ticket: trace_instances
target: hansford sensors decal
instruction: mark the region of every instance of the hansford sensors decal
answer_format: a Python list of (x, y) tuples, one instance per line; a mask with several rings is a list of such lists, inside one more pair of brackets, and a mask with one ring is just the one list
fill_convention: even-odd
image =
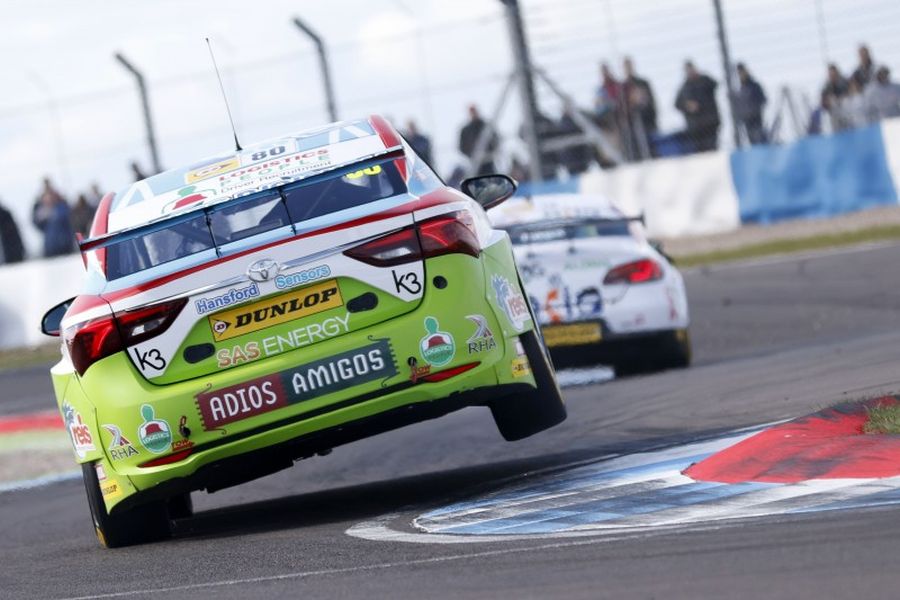
[(275, 286), (279, 289), (288, 289), (302, 285), (327, 277), (331, 275), (331, 268), (327, 265), (319, 265), (319, 266), (287, 274), (279, 274), (274, 278)]
[(389, 340), (382, 339), (362, 347), (297, 366), (293, 368), (232, 386), (198, 394), (195, 398), (204, 429), (210, 431), (227, 424), (366, 383), (395, 376), (398, 373)]
[(243, 288), (232, 288), (222, 294), (206, 298), (200, 298), (194, 301), (195, 306), (198, 314), (204, 314), (261, 296), (258, 284), (254, 282)]
[(208, 318), (214, 339), (220, 341), (232, 338), (334, 308), (344, 305), (336, 279), (333, 279), (295, 291), (268, 298), (258, 302), (210, 315)]

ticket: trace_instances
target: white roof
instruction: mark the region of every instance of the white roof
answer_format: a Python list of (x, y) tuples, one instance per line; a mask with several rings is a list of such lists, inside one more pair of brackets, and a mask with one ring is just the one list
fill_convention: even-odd
[(491, 221), (495, 227), (504, 227), (517, 224), (531, 223), (549, 220), (579, 218), (620, 219), (624, 217), (623, 213), (611, 202), (605, 196), (581, 194), (547, 194), (533, 196), (529, 198), (514, 197), (488, 212)]
[(368, 119), (337, 123), (250, 146), (235, 152), (210, 158), (186, 167), (170, 170), (137, 182), (117, 194), (111, 204), (108, 225), (108, 233), (139, 226), (179, 212), (184, 212), (301, 179), (317, 173), (384, 153), (387, 149)]

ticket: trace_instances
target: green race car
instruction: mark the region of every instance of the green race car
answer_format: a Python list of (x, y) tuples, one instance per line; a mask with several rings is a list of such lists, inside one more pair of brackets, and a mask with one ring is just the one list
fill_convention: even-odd
[(515, 182), (500, 174), (466, 180), (463, 195), (445, 186), (384, 119), (374, 116), (297, 134), (150, 177), (102, 199), (89, 239), (80, 242), (86, 269), (85, 292), (47, 312), (43, 331), (63, 337), (63, 358), (51, 371), (57, 400), (83, 473), (95, 531), (102, 544), (113, 547), (167, 537), (172, 519), (191, 515), (191, 491), (216, 491), (286, 468), (298, 459), (323, 454), (335, 446), (472, 405), (488, 405), (504, 439), (516, 441), (563, 421), (566, 414), (552, 368), (523, 291), (507, 234), (492, 228), (484, 212), (513, 194)]

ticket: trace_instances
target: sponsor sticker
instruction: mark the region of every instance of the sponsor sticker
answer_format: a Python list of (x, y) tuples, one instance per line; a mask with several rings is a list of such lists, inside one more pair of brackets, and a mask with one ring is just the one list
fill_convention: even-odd
[(525, 376), (531, 373), (530, 366), (527, 357), (521, 356), (513, 359), (511, 363), (511, 369), (513, 377), (517, 378)]
[(493, 333), (489, 327), (486, 318), (482, 315), (467, 315), (466, 318), (470, 320), (475, 324), (476, 328), (475, 332), (467, 340), (467, 353), (471, 354), (489, 351), (496, 348), (497, 344)]
[(441, 366), (445, 365), (451, 361), (455, 354), (455, 341), (450, 333), (438, 330), (439, 324), (436, 318), (430, 316), (425, 318), (424, 322), (424, 326), (427, 333), (420, 341), (420, 350), (422, 358), (428, 363), (433, 366)]
[(392, 377), (398, 373), (389, 340), (377, 340), (369, 345), (300, 365), (293, 368), (229, 387), (202, 393), (195, 397), (204, 430), (210, 431), (228, 424), (369, 382)]
[(287, 274), (280, 274), (275, 277), (275, 286), (279, 289), (288, 289), (300, 286), (330, 276), (332, 271), (328, 265), (319, 265), (319, 266)]
[(95, 450), (91, 432), (87, 424), (85, 424), (81, 415), (76, 409), (67, 402), (63, 402), (62, 411), (63, 420), (70, 437), (76, 455), (80, 458), (84, 458), (88, 452)]
[(122, 434), (121, 430), (118, 426), (111, 424), (103, 424), (102, 427), (108, 431), (113, 438), (108, 447), (108, 452), (111, 459), (115, 461), (124, 459), (139, 453), (128, 439)]
[(143, 404), (140, 409), (142, 417), (144, 421), (138, 428), (138, 436), (141, 443), (146, 449), (153, 453), (158, 454), (164, 453), (169, 450), (172, 439), (171, 429), (169, 425), (165, 420), (159, 419), (155, 419), (154, 408), (148, 404)]
[(109, 500), (117, 498), (123, 494), (122, 488), (116, 480), (111, 478), (101, 482), (100, 487), (101, 493), (104, 500)]
[(204, 314), (234, 305), (260, 296), (260, 291), (256, 281), (243, 288), (231, 288), (222, 294), (206, 298), (200, 298), (194, 301), (195, 306), (198, 314)]
[(231, 157), (192, 170), (187, 172), (185, 176), (185, 183), (190, 184), (194, 183), (232, 171), (240, 167), (241, 163), (238, 157)]
[(521, 331), (526, 323), (530, 318), (527, 302), (516, 285), (511, 284), (507, 278), (500, 275), (494, 274), (491, 281), (497, 303), (508, 319), (516, 331)]
[(338, 307), (344, 306), (337, 281), (333, 279), (292, 292), (271, 297), (255, 303), (217, 313), (208, 317), (213, 336), (216, 341), (221, 341), (267, 328), (276, 325)]
[(600, 342), (602, 338), (602, 332), (599, 323), (582, 323), (576, 324), (553, 325), (544, 327), (542, 331), (545, 343), (549, 347), (574, 346)]

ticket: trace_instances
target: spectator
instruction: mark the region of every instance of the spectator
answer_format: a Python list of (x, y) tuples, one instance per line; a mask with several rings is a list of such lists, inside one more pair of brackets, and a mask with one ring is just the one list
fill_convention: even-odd
[(147, 175), (145, 175), (137, 161), (132, 161), (130, 164), (130, 168), (135, 182), (140, 181), (147, 178)]
[(416, 124), (413, 120), (408, 120), (407, 127), (405, 134), (405, 138), (417, 155), (421, 157), (429, 166), (433, 166), (431, 142), (430, 138), (418, 131)]
[(638, 76), (634, 69), (633, 60), (627, 56), (623, 61), (623, 67), (625, 78), (622, 85), (623, 91), (623, 102), (628, 134), (625, 145), (631, 150), (629, 154), (635, 158), (647, 158), (652, 156), (652, 150), (651, 137), (657, 132), (657, 114), (655, 100), (651, 86), (647, 80)]
[(850, 78), (848, 85), (848, 93), (838, 101), (836, 109), (832, 111), (832, 124), (835, 131), (844, 130), (850, 128), (862, 127), (867, 124), (867, 111), (866, 100), (862, 93), (862, 90), (856, 79)]
[(762, 144), (767, 142), (767, 137), (763, 125), (763, 110), (767, 100), (766, 96), (762, 87), (752, 76), (743, 63), (737, 63), (736, 69), (740, 83), (740, 87), (736, 94), (735, 103), (735, 108), (738, 118), (745, 128), (750, 144)]
[(91, 206), (85, 194), (79, 194), (78, 198), (75, 204), (71, 209), (70, 216), (71, 225), (74, 232), (81, 235), (84, 238), (88, 238), (91, 227), (95, 210), (95, 207)]
[(622, 91), (622, 84), (616, 80), (607, 63), (602, 63), (600, 68), (601, 78), (601, 82), (596, 91), (594, 103), (596, 113), (598, 117), (602, 117), (606, 116), (613, 117), (620, 106)]
[(876, 71), (875, 79), (866, 89), (864, 93), (868, 115), (870, 123), (882, 119), (900, 116), (900, 85), (891, 81), (890, 71), (887, 67), (883, 66)]
[(850, 125), (843, 120), (840, 108), (842, 100), (847, 96), (849, 87), (848, 81), (840, 72), (836, 64), (832, 63), (828, 65), (826, 82), (823, 87), (821, 96), (822, 98), (821, 105), (824, 110), (827, 111), (831, 119), (832, 131), (838, 131), (846, 128)]
[(88, 202), (95, 211), (103, 197), (103, 194), (99, 185), (97, 182), (92, 182), (90, 188), (88, 196)]
[(875, 75), (875, 68), (874, 63), (871, 57), (871, 53), (866, 45), (860, 45), (858, 49), (859, 64), (852, 74), (851, 79), (856, 82), (861, 93), (873, 79)]
[(714, 150), (718, 147), (718, 132), (720, 125), (720, 118), (715, 96), (717, 82), (707, 75), (700, 73), (689, 59), (684, 65), (686, 78), (677, 94), (675, 106), (685, 117), (687, 128), (686, 133), (693, 143), (695, 150), (699, 152)]
[(32, 213), (33, 224), (43, 233), (43, 256), (48, 257), (57, 256), (69, 253), (74, 249), (74, 237), (70, 220), (70, 212), (68, 204), (62, 196), (54, 187), (48, 177), (43, 179), (43, 188), (34, 205)]
[(17, 225), (11, 213), (4, 207), (0, 204), (0, 264), (10, 264), (20, 262), (24, 259), (24, 249), (19, 230)]
[(469, 120), (461, 129), (459, 137), (459, 149), (473, 164), (476, 158), (475, 153), (478, 148), (480, 138), (484, 135), (488, 137), (483, 145), (484, 152), (478, 165), (472, 164), (471, 172), (481, 175), (495, 173), (496, 169), (493, 157), (499, 143), (497, 135), (488, 124), (481, 117), (475, 104), (468, 106)]
[[(570, 175), (576, 175), (588, 171), (593, 155), (591, 145), (584, 143), (574, 143), (567, 146), (560, 151), (559, 159)], [(556, 128), (561, 136), (581, 136), (583, 132), (576, 122), (573, 113), (577, 109), (568, 103), (565, 106), (564, 111)]]

